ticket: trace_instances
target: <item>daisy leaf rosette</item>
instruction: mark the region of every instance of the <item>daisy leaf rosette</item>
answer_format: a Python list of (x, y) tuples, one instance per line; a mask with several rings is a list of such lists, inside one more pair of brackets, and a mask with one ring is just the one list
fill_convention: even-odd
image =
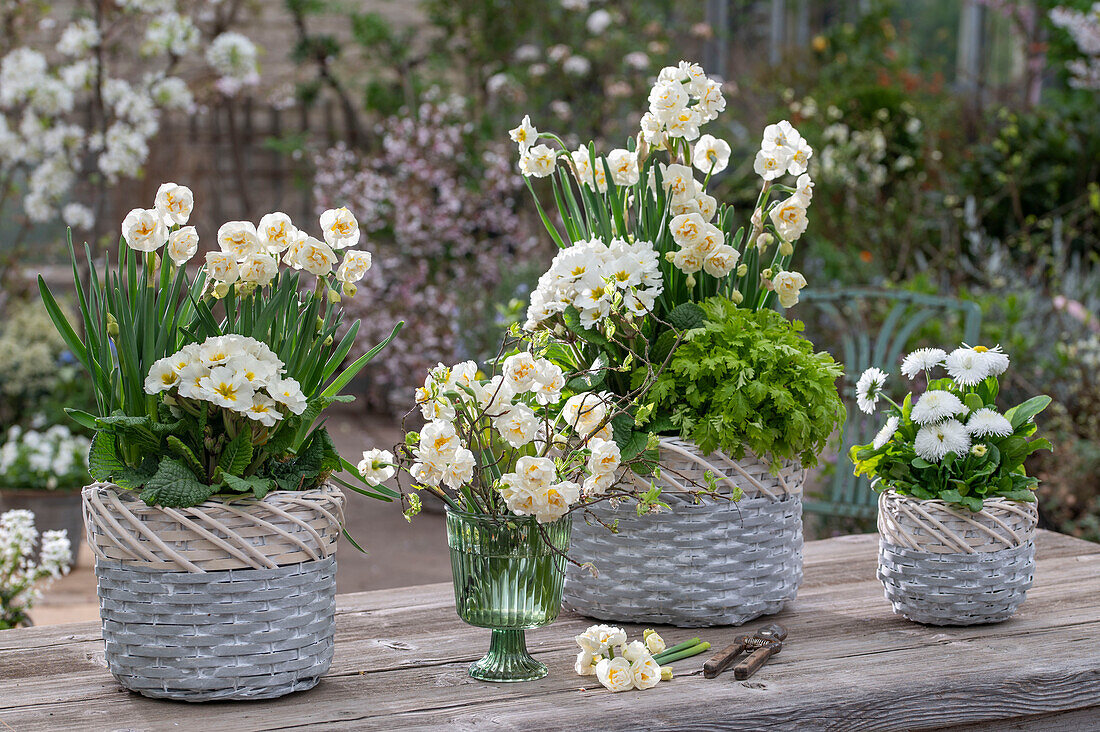
[(999, 392), (998, 378), (1008, 370), (1011, 359), (998, 347), (964, 345), (951, 351), (928, 347), (911, 352), (902, 361), (899, 374), (909, 380), (923, 379), (928, 387), (921, 394), (907, 393), (899, 405), (885, 393), (889, 375), (877, 368), (867, 369), (856, 386), (858, 406), (868, 414), (885, 413), (885, 422), (870, 444), (852, 446), (850, 453), (857, 475), (867, 475), (876, 491), (891, 490), (920, 499), (937, 499), (976, 512), (981, 510), (987, 498), (997, 497), (1034, 503), (1037, 479), (1026, 474), (1023, 462), (1035, 451), (1053, 448), (1047, 438), (1037, 437), (1035, 418), (1052, 401), (1042, 394), (1001, 412), (996, 403)]
[[(87, 370), (95, 393), (98, 414), (69, 411), (78, 423), (96, 432), (88, 454), (91, 477), (134, 490), (150, 505), (187, 508), (216, 494), (265, 496), (271, 490), (308, 490), (330, 479), (373, 497), (391, 500), (398, 495), (389, 488), (365, 481), (359, 469), (341, 457), (320, 422), (324, 411), (335, 402), (353, 400), (341, 391), (400, 330), (398, 322), (389, 337), (349, 365), (344, 362), (358, 334), (359, 322), (345, 323), (341, 306), (372, 263), (369, 252), (352, 249), (359, 241), (358, 223), (347, 208), (323, 213), (319, 238), (299, 229), (285, 213), (270, 213), (257, 223), (231, 220), (218, 228), (215, 248), (201, 255), (198, 229), (187, 224), (195, 202), (190, 189), (168, 182), (160, 187), (152, 208), (130, 211), (123, 223), (116, 260), (97, 260), (86, 244), (83, 258), (90, 275), (85, 285), (70, 236), (69, 243), (81, 323), (72, 325), (42, 277), (38, 286), (49, 315), (79, 363)], [(334, 475), (343, 470), (366, 488)]]
[[(424, 423), (419, 429), (406, 429), (404, 441), (391, 450), (369, 449), (363, 458), (388, 476), (396, 472), (409, 519), (422, 509), (421, 491), (433, 493), (453, 510), (495, 516), (533, 516), (543, 524), (599, 501), (629, 499), (636, 502), (639, 514), (668, 508), (649, 479), (656, 465), (655, 438), (632, 431), (636, 401), (650, 386), (624, 397), (594, 385), (592, 372), (567, 372), (546, 355), (564, 345), (543, 334), (506, 343), (488, 375), (472, 361), (432, 368), (415, 392), (416, 406), (405, 418)], [(712, 486), (695, 486), (697, 495), (712, 493)]]

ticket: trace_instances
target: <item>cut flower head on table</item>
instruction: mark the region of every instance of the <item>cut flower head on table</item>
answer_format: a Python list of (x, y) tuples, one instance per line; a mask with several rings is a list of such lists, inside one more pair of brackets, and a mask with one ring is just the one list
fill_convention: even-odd
[(85, 247), (90, 284), (75, 281), (85, 337), (78, 336), (41, 277), (38, 286), (51, 318), (94, 386), (98, 415), (69, 410), (73, 419), (94, 432), (88, 465), (93, 478), (135, 491), (150, 505), (187, 508), (218, 494), (262, 498), (271, 490), (309, 490), (331, 479), (357, 491), (389, 500), (398, 494), (371, 482), (365, 490), (333, 475), (342, 470), (359, 477), (357, 468), (341, 458), (319, 418), (332, 403), (352, 400), (340, 391), (400, 329), (399, 323), (387, 339), (346, 367), (342, 364), (358, 333), (358, 321), (343, 329), (342, 298), (355, 296), (356, 284), (371, 265), (370, 253), (349, 248), (360, 242), (355, 215), (342, 207), (321, 214), (319, 239), (279, 212), (267, 214), (257, 223), (230, 220), (217, 229), (217, 249), (206, 252), (193, 280), (188, 265), (200, 252), (198, 229), (188, 224), (195, 201), (191, 190), (172, 182), (160, 186), (151, 209), (134, 209), (123, 219), (117, 264), (94, 259), (90, 248)]
[(889, 375), (874, 366), (865, 371), (856, 387), (858, 406), (867, 414), (876, 414), (880, 401), (886, 404), (887, 419), (871, 443), (850, 449), (856, 475), (867, 475), (878, 492), (889, 489), (920, 499), (938, 499), (979, 512), (986, 498), (998, 497), (1034, 503), (1037, 478), (1026, 475), (1023, 464), (1026, 457), (1037, 450), (1052, 449), (1046, 438), (1033, 438), (1037, 429), (1033, 419), (1052, 401), (1047, 395), (1036, 396), (1001, 413), (995, 403), (999, 392), (998, 378), (1010, 367), (1010, 357), (998, 347), (964, 345), (950, 352), (934, 348), (923, 348), (906, 355), (899, 370), (909, 381), (924, 377), (928, 385), (923, 394), (908, 393), (899, 405), (886, 394)]

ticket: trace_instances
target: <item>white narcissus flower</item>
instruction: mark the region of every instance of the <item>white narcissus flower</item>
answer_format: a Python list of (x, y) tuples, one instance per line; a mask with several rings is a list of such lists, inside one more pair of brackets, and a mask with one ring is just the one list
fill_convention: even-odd
[(666, 644), (662, 637), (657, 632), (651, 632), (645, 636), (645, 643), (646, 647), (651, 654), (656, 654), (666, 650)]
[(963, 414), (968, 411), (962, 401), (954, 394), (948, 391), (940, 390), (928, 390), (917, 401), (912, 408), (911, 419), (918, 424), (926, 425)]
[(766, 181), (774, 180), (785, 173), (791, 159), (791, 152), (785, 148), (779, 148), (774, 150), (761, 150), (757, 153), (754, 163), (754, 172)]
[[(725, 277), (736, 267), (740, 254), (734, 247), (724, 244), (720, 244), (707, 253), (703, 263), (703, 270), (708, 274), (714, 277)], [(794, 298), (797, 303), (797, 291)]]
[(194, 203), (193, 194), (190, 189), (172, 182), (160, 184), (155, 197), (155, 207), (168, 226), (186, 224), (193, 209)]
[(694, 166), (703, 173), (719, 173), (727, 167), (730, 159), (731, 149), (728, 143), (709, 134), (701, 136), (695, 146), (692, 161)]
[(252, 253), (245, 257), (238, 265), (239, 276), (241, 281), (262, 286), (266, 285), (272, 281), (278, 271), (278, 262), (272, 255), (263, 253)]
[(632, 663), (638, 660), (646, 658), (652, 655), (642, 641), (635, 640), (625, 645), (621, 650), (621, 655)]
[(910, 353), (903, 359), (900, 370), (908, 379), (913, 379), (922, 372), (931, 372), (935, 367), (943, 365), (946, 354), (944, 350), (936, 348), (921, 348)]
[(805, 140), (800, 138), (788, 164), (787, 172), (792, 175), (796, 175), (801, 176), (807, 172), (810, 157), (814, 154), (812, 148)]
[(640, 129), (643, 139), (652, 147), (656, 149), (661, 149), (665, 146), (666, 140), (663, 123), (657, 117), (651, 113), (647, 112), (642, 117), (640, 123)]
[(336, 279), (346, 284), (353, 284), (359, 281), (372, 266), (372, 256), (369, 252), (354, 250), (345, 253), (342, 261), (336, 272)]
[(808, 225), (807, 211), (802, 198), (797, 195), (793, 195), (771, 209), (770, 218), (779, 236), (785, 241), (794, 242), (804, 233)]
[(294, 266), (299, 269), (303, 269), (317, 276), (324, 276), (330, 274), (337, 259), (332, 249), (326, 243), (308, 235), (299, 242), (296, 249)]
[(377, 486), (394, 476), (396, 472), (394, 464), (394, 455), (389, 451), (375, 448), (363, 452), (362, 460), (357, 464), (357, 470), (367, 485)]
[(695, 107), (684, 107), (669, 118), (665, 123), (667, 137), (683, 138), (690, 141), (699, 137), (699, 126), (702, 121)]
[(780, 305), (785, 308), (790, 308), (798, 303), (800, 290), (805, 287), (807, 283), (803, 275), (795, 271), (781, 271), (772, 278), (772, 287), (777, 294)]
[(611, 171), (613, 182), (618, 186), (634, 186), (638, 181), (640, 176), (637, 155), (629, 150), (620, 148), (611, 151), (607, 156), (607, 163)]
[(598, 439), (592, 439), (589, 444), (591, 451), (587, 466), (590, 473), (594, 475), (604, 475), (613, 474), (621, 464), (621, 451), (617, 444), (613, 441)]
[(179, 382), (179, 375), (173, 365), (171, 357), (158, 360), (152, 365), (144, 383), (144, 388), (147, 394), (156, 394), (173, 388)]
[(299, 237), (299, 233), (288, 214), (280, 212), (273, 212), (265, 215), (261, 218), (257, 228), (257, 232), (261, 246), (269, 254), (276, 255), (286, 251)]
[(627, 691), (635, 686), (630, 662), (621, 656), (613, 659), (604, 659), (598, 662), (596, 669), (596, 677), (603, 686), (613, 692)]
[(721, 90), (721, 84), (714, 80), (708, 80), (700, 95), (697, 107), (702, 115), (703, 121), (710, 121), (716, 118), (726, 107), (726, 101)]
[(861, 411), (867, 414), (873, 414), (887, 377), (887, 373), (876, 367), (870, 367), (864, 371), (857, 383), (856, 387), (857, 405)]
[(658, 81), (652, 88), (648, 97), (649, 105), (649, 111), (662, 122), (667, 122), (671, 119), (682, 109), (687, 106), (689, 99), (682, 83), (673, 81)]
[(676, 244), (682, 247), (694, 247), (702, 241), (707, 222), (700, 213), (689, 213), (673, 217), (670, 223), (670, 231)]
[(545, 488), (535, 511), (536, 520), (543, 523), (549, 522), (559, 519), (567, 513), (570, 506), (579, 499), (581, 491), (580, 485), (571, 481), (561, 481)]
[(199, 240), (195, 226), (183, 226), (170, 234), (166, 252), (169, 257), (177, 266), (185, 264), (197, 253)]
[(278, 402), (287, 407), (290, 412), (296, 415), (302, 414), (306, 409), (308, 402), (302, 391), (299, 383), (294, 378), (281, 378), (275, 384), (269, 385), (268, 390), (271, 396)]
[(521, 155), (526, 153), (534, 144), (537, 139), (539, 134), (536, 128), (531, 124), (529, 115), (524, 115), (523, 119), (517, 127), (509, 131), (509, 135), (512, 141), (517, 143)]
[(899, 425), (899, 418), (896, 416), (891, 416), (873, 439), (872, 445), (875, 450), (880, 449), (888, 443), (896, 433)]
[(697, 191), (697, 184), (694, 179), (692, 169), (688, 166), (677, 164), (662, 165), (661, 172), (664, 187), (671, 197), (674, 203), (679, 203), (695, 198)]
[(222, 224), (217, 233), (217, 241), (220, 249), (233, 256), (236, 261), (240, 261), (249, 255), (261, 251), (262, 247), (254, 224), (247, 221), (232, 221)]
[(715, 197), (705, 193), (700, 193), (695, 200), (698, 208), (698, 212), (702, 215), (705, 220), (709, 222), (713, 219), (717, 211), (717, 201)]
[(553, 150), (546, 145), (540, 144), (529, 148), (520, 158), (520, 171), (524, 176), (540, 178), (549, 176), (554, 171), (556, 163), (556, 156)]
[(800, 135), (786, 119), (778, 123), (772, 124), (765, 127), (762, 144), (762, 150), (769, 151), (780, 149), (788, 150), (788, 157), (794, 153), (802, 139)]
[(804, 207), (808, 207), (812, 201), (814, 184), (809, 174), (803, 173), (798, 178), (795, 185), (796, 191), (795, 195), (799, 196), (802, 199)]
[(593, 187), (593, 178), (590, 153), (588, 149), (583, 146), (569, 154), (573, 164), (575, 173), (580, 183)]
[(207, 252), (205, 256), (207, 273), (214, 281), (231, 285), (239, 279), (239, 272), (236, 259), (231, 253), (220, 252)]
[(504, 440), (513, 447), (521, 447), (529, 443), (535, 436), (538, 430), (539, 423), (532, 409), (524, 404), (520, 403), (512, 406), (509, 410), (502, 415), (494, 419), (494, 425)]
[(475, 459), (472, 451), (460, 446), (446, 462), (441, 480), (446, 485), (456, 491), (471, 481), (473, 476), (473, 470), (475, 466)]
[(532, 353), (523, 351), (507, 357), (503, 364), (502, 371), (506, 383), (518, 394), (526, 393), (532, 389), (537, 373), (537, 365)]
[(1013, 434), (1013, 427), (1008, 419), (991, 408), (983, 408), (974, 412), (969, 418), (966, 425), (968, 431), (972, 437), (980, 437), (993, 436), (1006, 437)]
[(674, 252), (672, 261), (673, 265), (685, 273), (692, 274), (701, 270), (705, 262), (705, 255), (696, 248), (691, 247)]
[(166, 243), (168, 239), (168, 229), (158, 212), (154, 209), (133, 209), (126, 216), (122, 225), (122, 235), (129, 247), (137, 251), (148, 252), (154, 252)]
[(561, 397), (561, 392), (565, 385), (564, 373), (560, 367), (545, 359), (540, 359), (537, 364), (535, 381), (533, 391), (539, 404), (545, 405), (557, 403)]
[(588, 651), (596, 656), (607, 654), (609, 648), (625, 644), (627, 640), (626, 632), (622, 628), (601, 624), (588, 627), (585, 632), (575, 637), (575, 640), (582, 649)]
[(355, 245), (359, 242), (361, 235), (358, 223), (354, 215), (345, 207), (327, 210), (321, 214), (320, 223), (325, 242), (334, 250), (344, 249)]
[(914, 440), (914, 450), (918, 456), (929, 462), (938, 463), (949, 453), (953, 453), (958, 456), (965, 454), (971, 447), (971, 438), (965, 426), (956, 419), (949, 419), (943, 422), (925, 425), (919, 429)]
[(595, 675), (596, 671), (595, 667), (596, 663), (596, 657), (590, 652), (582, 649), (578, 654), (575, 664), (575, 670), (578, 675), (585, 676)]
[(661, 681), (661, 669), (658, 663), (650, 656), (643, 657), (631, 662), (630, 672), (632, 676), (634, 685), (638, 690), (646, 690), (654, 687)]

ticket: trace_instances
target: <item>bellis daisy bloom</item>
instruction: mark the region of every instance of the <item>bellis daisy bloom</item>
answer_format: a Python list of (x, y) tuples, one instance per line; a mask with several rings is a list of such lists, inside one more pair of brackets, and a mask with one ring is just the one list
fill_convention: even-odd
[(887, 377), (887, 374), (877, 367), (871, 367), (864, 371), (856, 385), (857, 404), (860, 410), (867, 414), (873, 414), (878, 400)]
[(947, 354), (944, 350), (936, 348), (922, 348), (909, 353), (902, 362), (901, 371), (907, 378), (914, 379), (922, 371), (929, 372), (934, 368), (942, 365)]
[(874, 449), (878, 450), (888, 443), (896, 433), (899, 425), (899, 418), (896, 416), (891, 416), (883, 427), (876, 435), (872, 444)]
[(926, 425), (919, 430), (914, 441), (914, 450), (918, 456), (930, 462), (938, 463), (949, 453), (960, 455), (968, 451), (971, 445), (971, 439), (966, 427), (956, 419), (950, 419), (936, 424)]
[(992, 436), (1007, 437), (1013, 433), (1012, 425), (1007, 418), (990, 408), (985, 408), (975, 411), (969, 418), (966, 425), (969, 432), (973, 437), (981, 437)]
[(914, 422), (924, 425), (936, 422), (962, 414), (966, 413), (967, 409), (960, 399), (951, 392), (940, 390), (929, 390), (919, 398), (912, 410), (911, 417)]
[(955, 350), (945, 358), (945, 366), (952, 379), (961, 386), (974, 386), (978, 384), (991, 374), (991, 360), (985, 357), (984, 353), (968, 347), (963, 347)]

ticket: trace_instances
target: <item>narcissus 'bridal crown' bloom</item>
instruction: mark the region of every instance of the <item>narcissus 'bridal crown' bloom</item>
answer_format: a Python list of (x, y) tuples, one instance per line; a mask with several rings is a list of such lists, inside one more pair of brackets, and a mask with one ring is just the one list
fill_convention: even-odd
[(643, 690), (655, 687), (662, 680), (672, 678), (671, 667), (662, 669), (653, 655), (666, 649), (664, 642), (657, 633), (647, 630), (644, 641), (627, 642), (627, 634), (623, 629), (605, 625), (593, 625), (575, 639), (580, 648), (574, 667), (577, 674), (584, 676), (595, 676), (601, 685), (613, 692), (627, 691), (633, 689)]

